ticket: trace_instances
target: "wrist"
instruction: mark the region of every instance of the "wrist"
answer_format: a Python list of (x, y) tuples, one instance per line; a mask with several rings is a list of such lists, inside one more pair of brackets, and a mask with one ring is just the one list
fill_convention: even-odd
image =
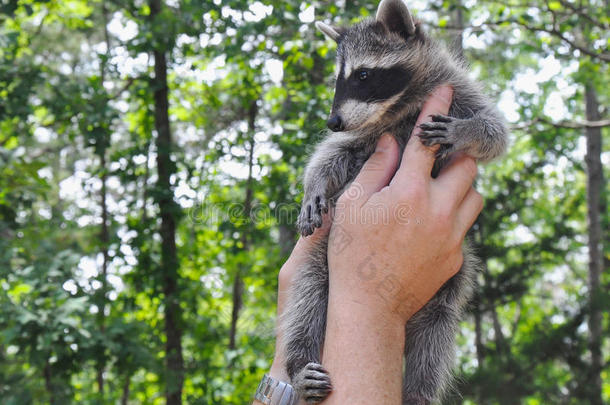
[[(400, 396), (402, 388), (401, 378), (405, 333), (405, 328), (401, 317), (385, 313), (382, 318), (376, 307), (372, 308), (361, 302), (353, 302), (331, 295), (329, 298), (328, 317), (324, 348), (323, 364), (333, 377), (333, 391), (328, 399), (328, 404), (363, 404), (374, 403), (395, 404)], [(371, 384), (371, 380), (376, 381), (378, 384)]]
[(255, 405), (261, 404), (266, 405), (297, 405), (298, 401), (298, 395), (292, 386), (288, 383), (272, 376), (268, 373), (263, 376), (256, 390), (253, 403)]
[(278, 356), (276, 355), (269, 370), (268, 375), (276, 379), (286, 382), (290, 382), (290, 379), (286, 371), (285, 364), (283, 360), (278, 358)]
[(406, 290), (402, 285), (401, 281), (391, 275), (379, 275), (373, 279), (360, 279), (357, 274), (354, 280), (353, 271), (344, 273), (353, 273), (346, 276), (353, 279), (348, 280), (341, 276), (335, 277), (331, 269), (330, 279), (329, 300), (334, 300), (342, 311), (351, 317), (356, 315), (367, 319), (376, 320), (376, 324), (386, 326), (390, 328), (403, 327), (406, 323), (423, 305), (420, 300), (411, 290), (411, 285)]
[(354, 328), (356, 331), (374, 336), (384, 336), (388, 338), (394, 338), (404, 336), (404, 327), (409, 318), (404, 313), (392, 308), (391, 304), (386, 302), (381, 298), (374, 298), (368, 295), (364, 294), (358, 299), (353, 299), (353, 290), (348, 293), (342, 293), (332, 294), (329, 296), (328, 319), (332, 319), (346, 327)]

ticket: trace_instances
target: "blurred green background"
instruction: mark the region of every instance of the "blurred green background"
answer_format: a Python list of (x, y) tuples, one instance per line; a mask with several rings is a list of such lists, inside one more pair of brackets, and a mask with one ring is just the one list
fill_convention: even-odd
[[(1, 0), (0, 11), (0, 404), (246, 404), (272, 360), (277, 273), (296, 239), (294, 222), (302, 193), (299, 180), (308, 154), (321, 138), (332, 99), (334, 45), (313, 28), (314, 19), (344, 25), (375, 13), (377, 1), (304, 1), (75, 0)], [(610, 402), (610, 302), (608, 178), (610, 8), (607, 1), (454, 1), (408, 2), (425, 29), (463, 55), (512, 125), (511, 148), (506, 157), (483, 168), (477, 186), (487, 203), (471, 235), (485, 264), (460, 334), (455, 388), (444, 404), (600, 404)]]

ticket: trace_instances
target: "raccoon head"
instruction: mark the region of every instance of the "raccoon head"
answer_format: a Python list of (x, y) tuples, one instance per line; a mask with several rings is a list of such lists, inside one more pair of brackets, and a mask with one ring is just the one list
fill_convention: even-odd
[(332, 27), (320, 22), (316, 22), (316, 27), (327, 36), (337, 42), (336, 88), (331, 113), (326, 125), (333, 131), (351, 131), (370, 126), (383, 126), (383, 120), (391, 119), (407, 108), (405, 93), (409, 92), (409, 85), (419, 78), (418, 66), (423, 66), (425, 38), (418, 25), (414, 23), (407, 7), (401, 0), (382, 0), (379, 4), (375, 19), (366, 20), (347, 29)]

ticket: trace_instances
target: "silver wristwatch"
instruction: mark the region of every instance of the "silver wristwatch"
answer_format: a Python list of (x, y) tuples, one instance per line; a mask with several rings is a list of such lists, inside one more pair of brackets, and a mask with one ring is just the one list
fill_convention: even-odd
[(273, 378), (266, 374), (265, 374), (258, 387), (254, 396), (254, 398), (266, 405), (296, 405), (298, 400), (298, 396), (291, 385)]

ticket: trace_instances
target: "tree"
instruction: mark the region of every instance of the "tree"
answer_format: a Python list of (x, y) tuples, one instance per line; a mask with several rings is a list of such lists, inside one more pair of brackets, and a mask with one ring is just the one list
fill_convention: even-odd
[[(277, 272), (296, 240), (294, 222), (299, 210), (302, 169), (314, 145), (322, 138), (333, 92), (334, 44), (313, 29), (313, 19), (344, 26), (375, 12), (376, 2), (279, 1), (243, 2), (73, 0), (10, 0), (0, 4), (0, 340), (0, 396), (6, 404), (75, 403), (87, 405), (140, 403), (245, 404), (272, 360)], [(514, 132), (508, 156), (482, 168), (477, 185), (487, 204), (471, 234), (485, 265), (459, 339), (456, 388), (445, 403), (598, 403), (608, 401), (608, 308), (608, 232), (606, 142), (608, 127), (608, 21), (605, 2), (431, 2), (426, 10), (410, 7), (427, 31), (461, 50), (475, 77), (506, 113)]]
[[(161, 258), (160, 269), (162, 276), (164, 300), (164, 315), (166, 342), (165, 350), (166, 362), (166, 401), (168, 405), (182, 404), (183, 368), (182, 345), (182, 319), (180, 306), (179, 275), (179, 264), (175, 239), (176, 235), (176, 223), (178, 216), (178, 208), (173, 199), (174, 194), (170, 179), (175, 172), (174, 164), (171, 159), (171, 153), (173, 146), (169, 118), (169, 113), (166, 52), (170, 51), (174, 39), (163, 36), (164, 32), (156, 30), (153, 37), (154, 77), (151, 84), (154, 95), (154, 112), (155, 124), (158, 180), (155, 195), (161, 219)], [(149, 4), (151, 23), (153, 27), (162, 25), (161, 16), (167, 17), (167, 13), (164, 9), (161, 0), (151, 0)]]

